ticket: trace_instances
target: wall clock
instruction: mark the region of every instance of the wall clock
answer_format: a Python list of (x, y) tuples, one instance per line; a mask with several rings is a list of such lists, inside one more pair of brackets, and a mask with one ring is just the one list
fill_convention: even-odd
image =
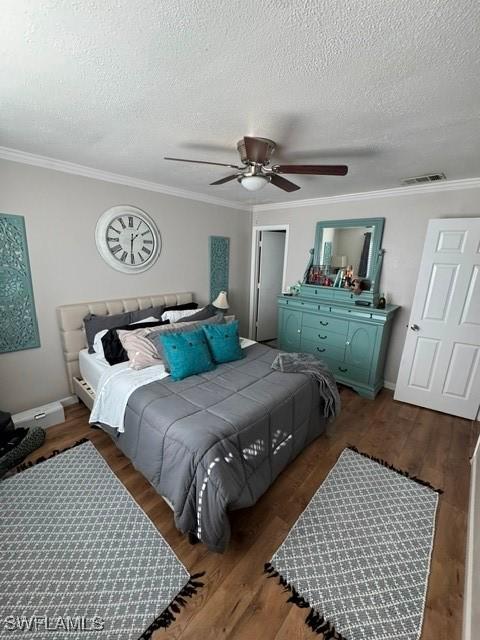
[(100, 254), (107, 263), (115, 269), (127, 273), (137, 273), (142, 272), (150, 268), (158, 258), (161, 248), (161, 237), (155, 223), (149, 215), (140, 209), (129, 205), (120, 205), (111, 208), (104, 212), (97, 222), (95, 234), (97, 248)]

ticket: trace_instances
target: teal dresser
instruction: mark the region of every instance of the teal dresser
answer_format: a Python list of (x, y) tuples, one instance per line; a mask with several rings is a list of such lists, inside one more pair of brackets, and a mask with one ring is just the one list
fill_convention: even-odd
[(326, 363), (335, 376), (338, 382), (351, 387), (362, 396), (373, 399), (383, 386), (383, 375), (385, 359), (393, 317), (398, 307), (388, 304), (385, 309), (356, 306), (349, 301), (322, 300), (316, 299), (315, 287), (304, 285), (299, 296), (278, 296), (278, 323), (279, 346), (282, 351), (311, 353)]
[(281, 295), (278, 299), (278, 333), (280, 350), (292, 352), (303, 352), (313, 354), (327, 364), (338, 382), (351, 387), (361, 395), (373, 399), (384, 385), (384, 367), (392, 321), (399, 307), (390, 304), (380, 310), (381, 298), (379, 288), (384, 252), (382, 245), (384, 218), (359, 218), (357, 219), (321, 221), (316, 224), (315, 241), (298, 295), (292, 296)]

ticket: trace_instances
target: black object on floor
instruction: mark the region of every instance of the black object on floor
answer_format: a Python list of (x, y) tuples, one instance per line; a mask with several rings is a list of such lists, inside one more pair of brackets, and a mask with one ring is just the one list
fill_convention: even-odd
[(2, 411), (0, 411), (0, 443), (5, 436), (14, 429), (14, 425), (10, 413)]
[(190, 532), (188, 534), (188, 539), (190, 544), (193, 545), (200, 543), (200, 541), (198, 537), (194, 534)]
[(35, 426), (30, 428), (7, 429), (0, 432), (0, 478), (2, 478), (6, 473), (24, 460), (30, 453), (34, 451), (42, 445), (46, 436), (45, 432), (40, 426)]

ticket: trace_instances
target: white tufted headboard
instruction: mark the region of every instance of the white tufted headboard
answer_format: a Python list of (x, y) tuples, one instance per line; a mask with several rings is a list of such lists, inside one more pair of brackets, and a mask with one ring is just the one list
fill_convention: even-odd
[(170, 306), (192, 302), (194, 297), (190, 291), (181, 293), (172, 293), (121, 299), (64, 305), (57, 308), (57, 315), (70, 390), (75, 393), (74, 377), (79, 378), (80, 374), (78, 359), (80, 350), (84, 349), (87, 345), (83, 323), (83, 318), (90, 313), (100, 315), (109, 315), (161, 305)]

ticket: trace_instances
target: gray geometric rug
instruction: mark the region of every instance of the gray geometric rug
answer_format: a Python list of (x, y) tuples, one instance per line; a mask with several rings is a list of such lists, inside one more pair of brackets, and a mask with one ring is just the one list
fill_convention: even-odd
[(87, 442), (28, 469), (0, 483), (0, 640), (22, 636), (32, 640), (51, 638), (67, 640), (127, 640), (148, 639), (155, 629), (168, 626), (180, 609), (202, 583), (197, 581), (199, 574), (191, 577), (147, 516), (133, 499), (92, 444)]
[(417, 640), (421, 633), (435, 527), (438, 493), (424, 483), (390, 467), (383, 461), (375, 461), (355, 450), (345, 449), (319, 489), (265, 569), (269, 577), (276, 578), (289, 594), (288, 601), (309, 609), (306, 621), (313, 631), (324, 634), (324, 639), (367, 640)]

